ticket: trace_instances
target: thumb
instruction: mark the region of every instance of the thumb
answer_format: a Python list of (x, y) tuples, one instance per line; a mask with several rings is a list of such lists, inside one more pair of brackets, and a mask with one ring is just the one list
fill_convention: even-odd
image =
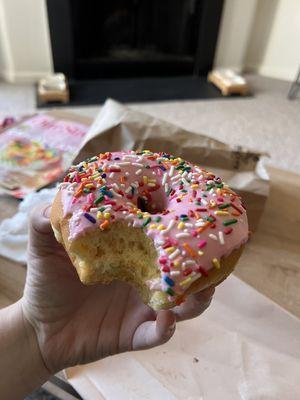
[(53, 251), (53, 246), (55, 246), (56, 242), (50, 222), (50, 218), (51, 204), (44, 204), (36, 207), (31, 211), (29, 219), (29, 240), (28, 249), (31, 254), (42, 256), (48, 254)]
[(168, 341), (173, 335), (175, 331), (176, 325), (176, 318), (171, 310), (160, 310), (157, 315), (156, 321), (147, 321), (143, 323), (137, 328), (133, 337), (132, 344), (132, 350), (140, 350), (158, 346)]

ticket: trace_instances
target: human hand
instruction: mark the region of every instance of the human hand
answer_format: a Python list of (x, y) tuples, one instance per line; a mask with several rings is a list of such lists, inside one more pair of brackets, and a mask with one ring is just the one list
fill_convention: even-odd
[(215, 288), (210, 288), (190, 296), (185, 303), (171, 310), (154, 311), (142, 302), (136, 290), (132, 287), (122, 282), (114, 282), (108, 285), (99, 284), (90, 286), (86, 286), (81, 283), (73, 266), (63, 247), (55, 239), (49, 220), (50, 206), (35, 209), (31, 216), (28, 252), (28, 268), (24, 295), (21, 301), (23, 313), (26, 319), (34, 329), (42, 358), (46, 367), (50, 373), (54, 373), (66, 367), (89, 362), (122, 352), (150, 348), (164, 343), (172, 337), (176, 327), (176, 321), (192, 318), (199, 315), (209, 306)]

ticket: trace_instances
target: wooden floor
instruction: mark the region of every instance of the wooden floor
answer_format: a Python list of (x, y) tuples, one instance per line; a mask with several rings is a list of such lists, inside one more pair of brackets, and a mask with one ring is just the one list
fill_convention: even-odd
[(248, 245), (242, 257), (236, 270), (236, 275), (243, 280), (296, 316), (300, 317), (300, 175), (273, 168), (267, 168), (270, 174), (271, 188), (264, 213), (257, 231)]
[[(259, 228), (247, 246), (235, 272), (237, 276), (296, 316), (300, 318), (300, 175), (273, 168), (268, 168), (271, 180), (271, 190)], [(22, 294), (26, 273), (25, 267), (0, 257), (0, 308), (8, 305), (20, 298)], [(0, 219), (6, 218), (15, 212), (18, 203), (15, 199), (1, 198)]]

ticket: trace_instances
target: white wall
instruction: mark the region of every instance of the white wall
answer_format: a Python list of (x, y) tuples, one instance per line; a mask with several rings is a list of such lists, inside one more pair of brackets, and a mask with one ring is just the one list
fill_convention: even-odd
[(300, 65), (300, 0), (260, 0), (257, 7), (253, 32), (249, 46), (245, 64), (247, 68), (260, 74), (280, 79), (293, 80)]
[(52, 60), (46, 9), (45, 0), (0, 0), (0, 24), (2, 27), (0, 49), (2, 56), (2, 62), (0, 65), (2, 71), (1, 75), (11, 82), (18, 81), (33, 81), (52, 71)]
[(257, 5), (257, 1), (264, 1), (262, 0), (226, 0), (224, 5), (216, 51), (214, 63), (214, 67), (232, 68), (238, 71), (242, 71), (244, 67), (246, 54), (249, 41), (252, 30), (253, 23)]
[(8, 74), (11, 69), (12, 71), (12, 63), (11, 54), (9, 46), (9, 43), (7, 34), (6, 23), (4, 16), (4, 12), (2, 3), (0, 1), (0, 79), (3, 79), (8, 80)]

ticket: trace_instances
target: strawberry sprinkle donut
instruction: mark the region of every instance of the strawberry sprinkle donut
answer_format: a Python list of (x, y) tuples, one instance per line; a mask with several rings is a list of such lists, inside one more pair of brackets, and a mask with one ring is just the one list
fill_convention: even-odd
[(220, 178), (196, 165), (169, 154), (145, 150), (107, 153), (90, 158), (71, 167), (60, 186), (52, 207), (51, 222), (57, 240), (63, 244), (75, 267), (81, 281), (85, 284), (103, 283), (107, 284), (116, 279), (128, 282), (138, 289), (145, 303), (155, 309), (166, 309), (182, 303), (189, 294), (221, 282), (232, 272), (237, 261), (248, 238), (248, 225), (246, 212), (239, 197)]

